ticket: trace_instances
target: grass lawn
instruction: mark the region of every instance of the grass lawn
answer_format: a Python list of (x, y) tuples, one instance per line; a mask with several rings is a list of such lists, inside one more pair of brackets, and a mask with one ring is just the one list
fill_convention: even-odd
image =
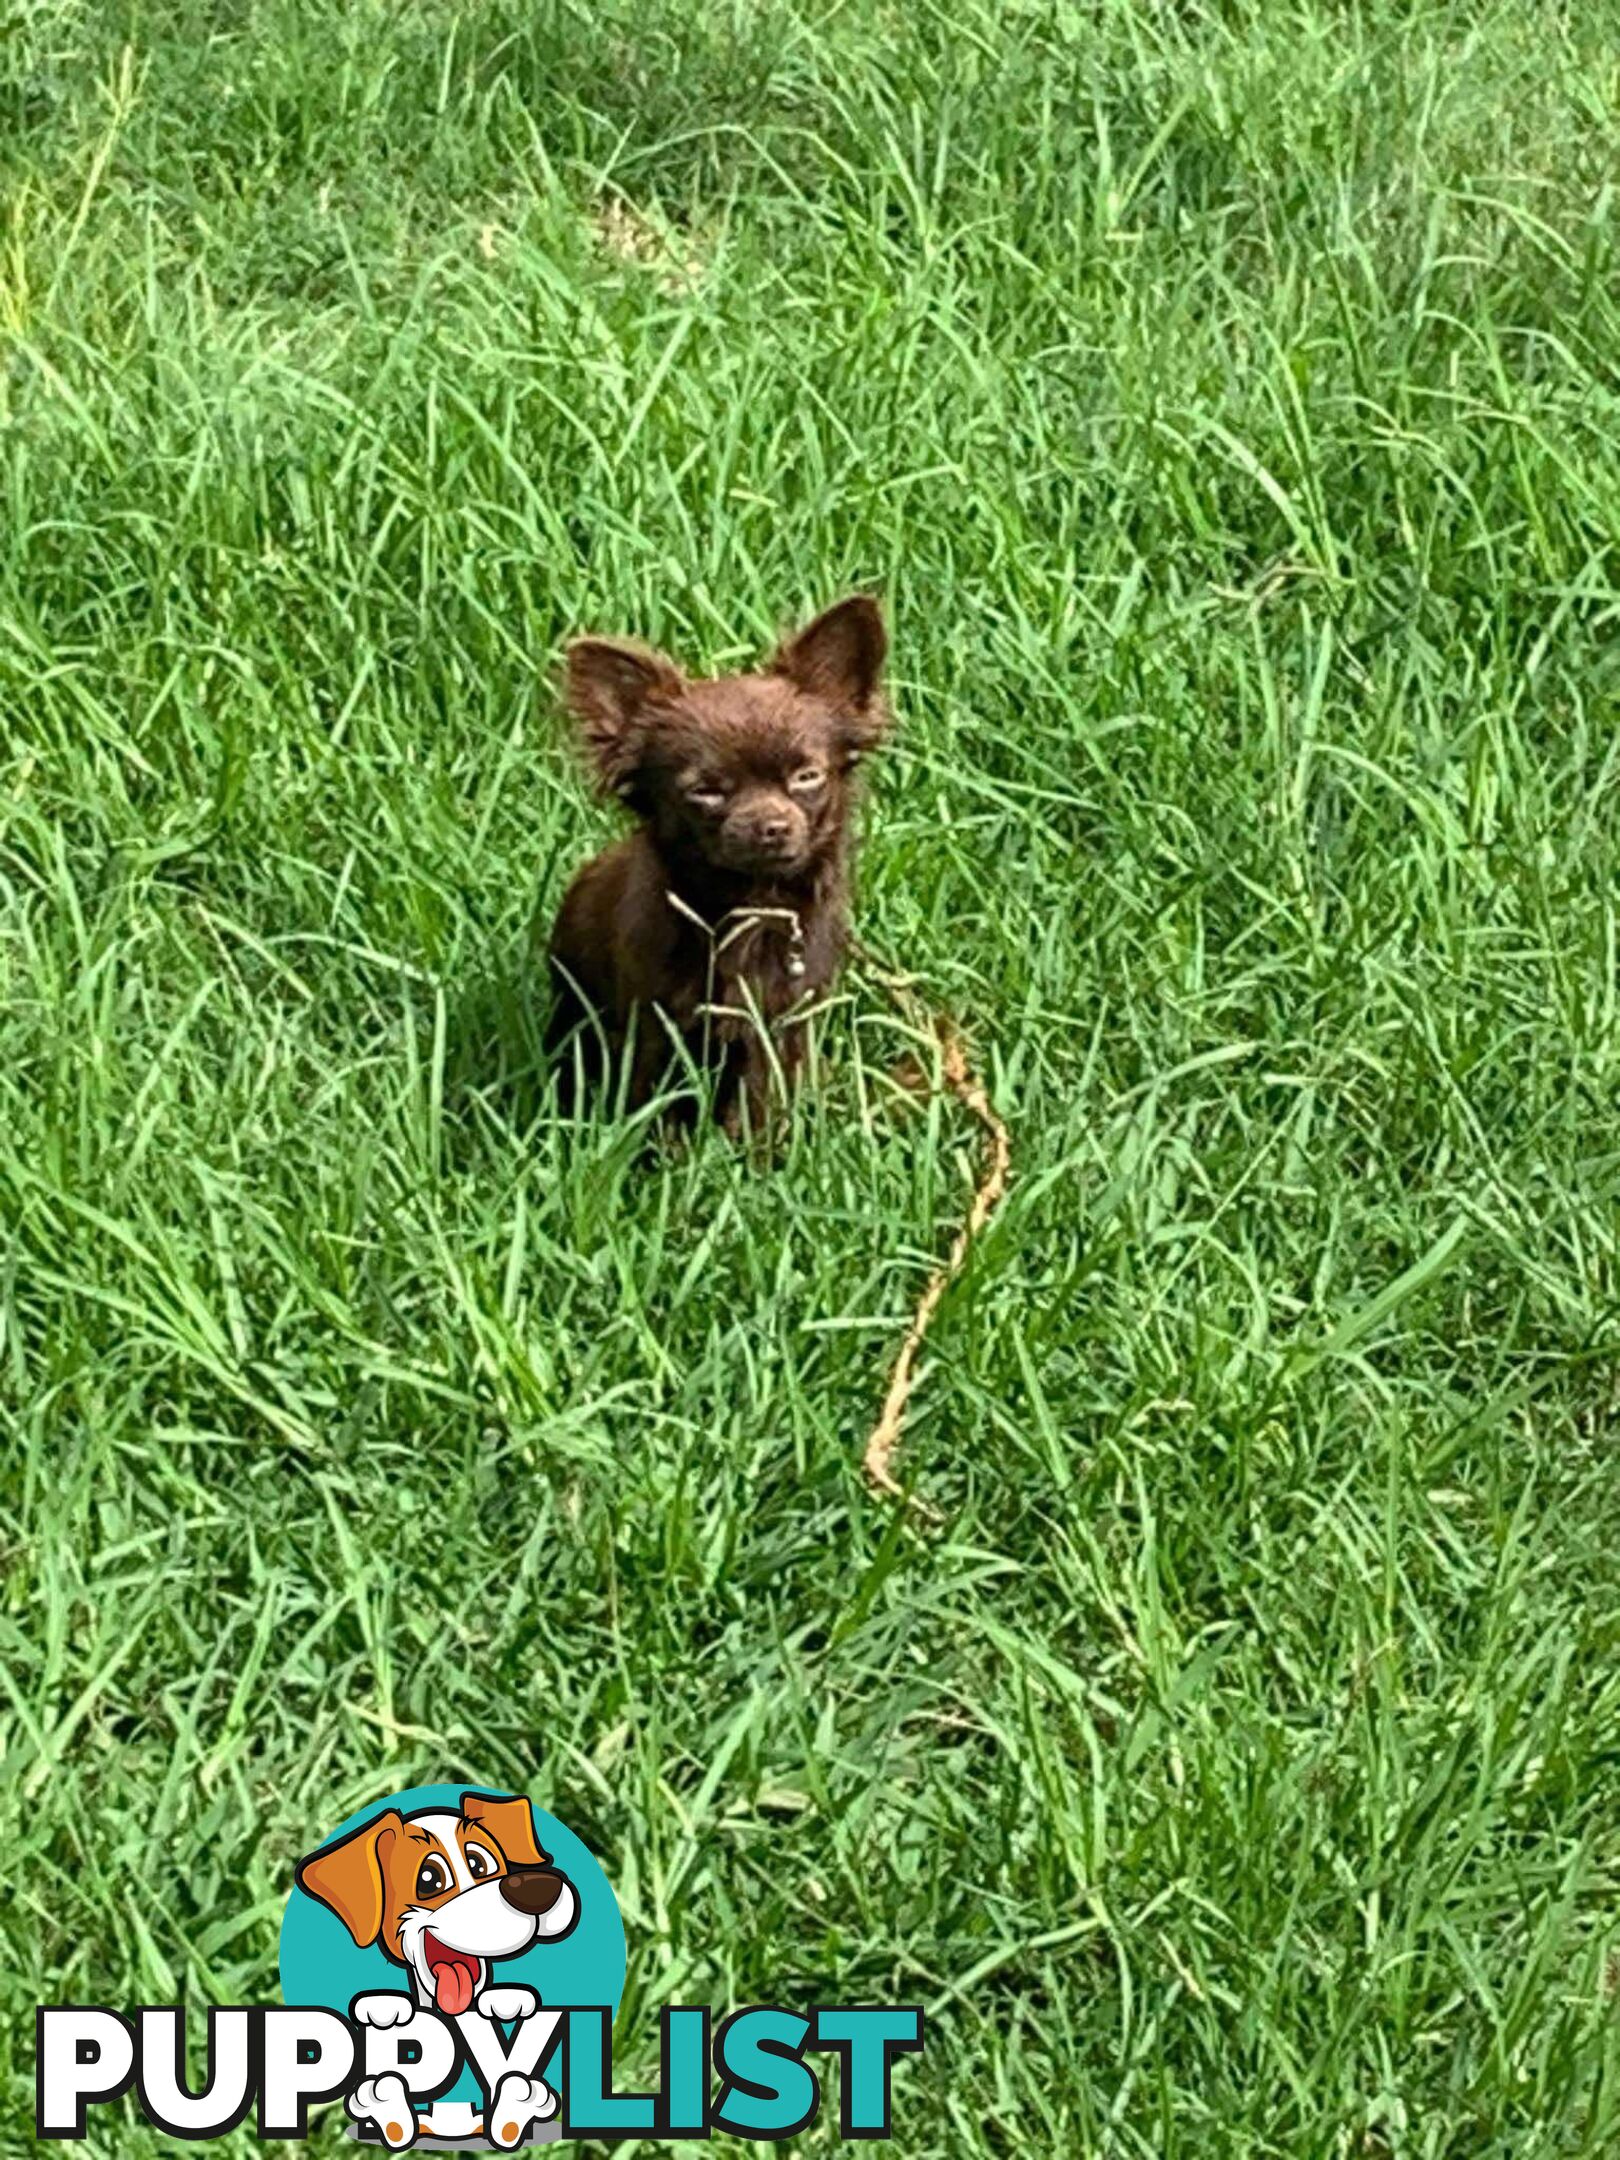
[[(1620, 6), (1491, 0), (15, 0), (0, 24), (0, 1925), (5, 2150), (27, 2143), (36, 2002), (270, 2001), (290, 1861), (373, 1796), (439, 1777), (525, 1787), (594, 1845), (622, 1899), (631, 1952), (620, 2081), (653, 2069), (662, 2003), (921, 2001), (929, 2045), (896, 2073), (899, 2153), (1516, 2157), (1620, 2150), (1620, 643)], [(570, 630), (639, 634), (722, 668), (852, 585), (886, 595), (900, 726), (868, 809), (860, 931), (963, 1021), (1014, 1137), (1015, 1185), (933, 1333), (900, 1467), (943, 1518), (931, 1528), (866, 1493), (857, 1466), (906, 1317), (969, 1199), (978, 1141), (956, 1106), (900, 1099), (908, 1030), (868, 969), (829, 1026), (833, 1075), (771, 1175), (714, 1141), (648, 1164), (626, 1122), (564, 1120), (540, 1051), (533, 927), (614, 821), (586, 792), (551, 687)], [(97, 2150), (145, 2156), (161, 2141), (120, 2110)]]

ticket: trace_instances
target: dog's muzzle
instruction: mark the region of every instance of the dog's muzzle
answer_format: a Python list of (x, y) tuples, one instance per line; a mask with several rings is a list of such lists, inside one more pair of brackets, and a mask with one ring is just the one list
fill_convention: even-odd
[(501, 1897), (518, 1911), (535, 1920), (541, 1935), (553, 1935), (572, 1919), (573, 1894), (570, 1886), (561, 1874), (550, 1868), (509, 1869), (499, 1882)]

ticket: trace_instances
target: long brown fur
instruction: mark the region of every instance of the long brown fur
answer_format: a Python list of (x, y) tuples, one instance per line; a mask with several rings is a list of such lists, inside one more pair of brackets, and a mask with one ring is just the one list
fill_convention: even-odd
[(549, 1034), (559, 1052), (576, 1043), (589, 1078), (621, 1075), (629, 1108), (642, 1107), (665, 1083), (680, 1053), (715, 1070), (717, 1113), (728, 1123), (763, 1120), (776, 1078), (791, 1088), (804, 1068), (805, 1032), (799, 1018), (832, 988), (848, 941), (856, 767), (887, 731), (888, 717), (879, 686), (887, 639), (876, 602), (857, 595), (837, 604), (784, 644), (764, 670), (723, 678), (691, 681), (664, 655), (630, 643), (585, 637), (568, 649), (567, 698), (599, 783), (635, 814), (637, 828), (580, 869), (565, 895), (549, 944), (555, 995)]

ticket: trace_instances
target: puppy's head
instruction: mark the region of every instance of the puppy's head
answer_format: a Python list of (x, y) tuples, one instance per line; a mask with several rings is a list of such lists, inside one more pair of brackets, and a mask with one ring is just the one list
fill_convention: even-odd
[(721, 679), (690, 680), (663, 654), (634, 644), (591, 637), (575, 641), (567, 653), (567, 697), (600, 785), (632, 807), (665, 843), (685, 848), (720, 870), (744, 876), (790, 880), (812, 868), (836, 843), (848, 818), (852, 775), (862, 755), (880, 742), (888, 724), (879, 684), (887, 644), (881, 613), (872, 599), (856, 595), (839, 603), (783, 644), (765, 670)]
[(337, 1914), (357, 1944), (377, 1947), (412, 1973), (422, 1995), (447, 2015), (462, 2014), (489, 1979), (489, 1963), (569, 1933), (579, 1914), (574, 1889), (539, 1847), (528, 1800), (464, 1793), (460, 1811), (430, 1810), (404, 1817), (392, 1809), (298, 1863), (298, 1884)]

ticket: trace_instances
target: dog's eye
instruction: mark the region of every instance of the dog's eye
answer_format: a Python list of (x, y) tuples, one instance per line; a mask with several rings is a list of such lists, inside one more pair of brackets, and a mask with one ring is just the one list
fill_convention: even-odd
[(723, 807), (727, 798), (724, 788), (714, 786), (693, 787), (689, 792), (689, 798), (692, 803), (701, 808), (711, 810)]
[(416, 1881), (416, 1893), (418, 1897), (427, 1898), (439, 1895), (450, 1887), (450, 1878), (447, 1866), (443, 1859), (435, 1855), (425, 1860), (419, 1869)]
[(483, 1848), (475, 1844), (468, 1844), (465, 1849), (465, 1856), (469, 1870), (475, 1881), (487, 1879), (497, 1873), (496, 1863)]
[(817, 766), (809, 765), (799, 769), (790, 778), (788, 784), (791, 791), (802, 793), (814, 792), (824, 785), (826, 776), (824, 770)]

